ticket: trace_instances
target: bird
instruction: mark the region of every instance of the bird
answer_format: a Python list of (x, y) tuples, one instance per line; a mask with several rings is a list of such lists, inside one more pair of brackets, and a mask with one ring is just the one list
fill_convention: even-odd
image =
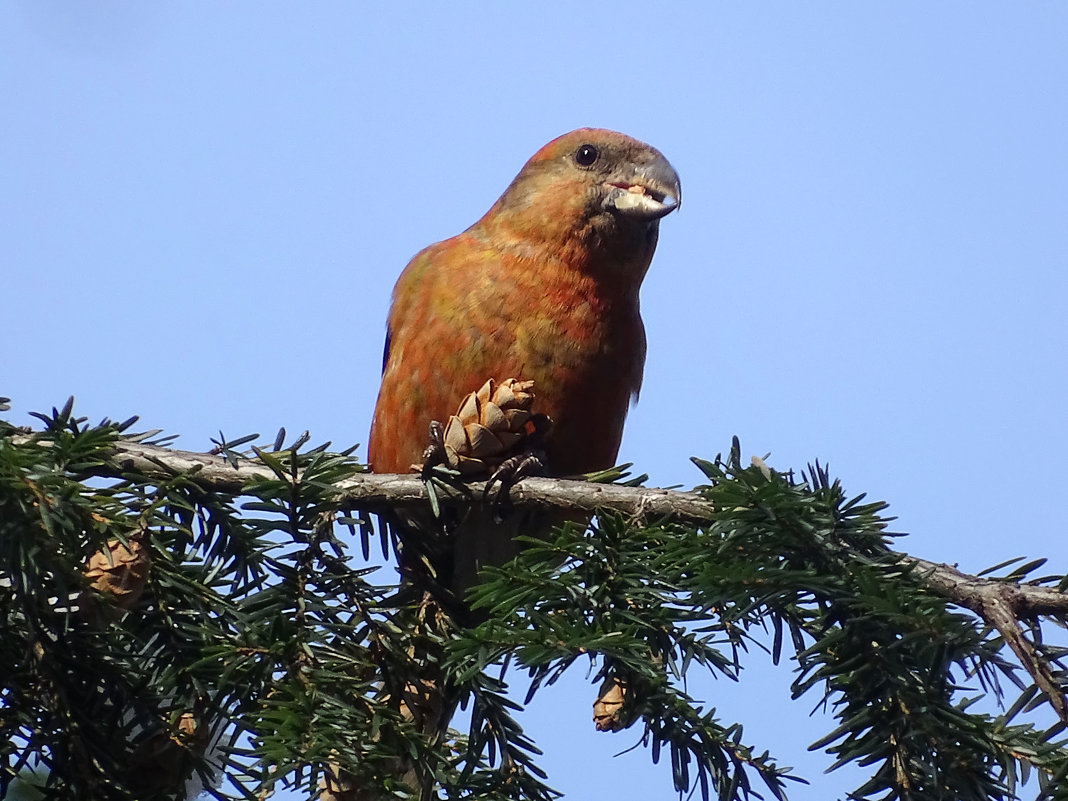
[[(374, 473), (405, 473), (424, 458), (431, 421), (448, 421), (464, 398), (491, 378), (499, 382), (512, 378), (533, 382), (536, 411), (552, 420), (540, 446), (546, 476), (573, 476), (614, 466), (627, 413), (641, 389), (647, 341), (640, 313), (639, 291), (657, 245), (660, 220), (682, 204), (679, 174), (657, 149), (622, 133), (584, 127), (559, 136), (537, 150), (483, 217), (460, 234), (425, 248), (412, 258), (396, 282), (388, 315), (381, 384), (374, 411), (368, 447), (368, 464)], [(516, 526), (495, 529), (483, 513), (476, 524), (460, 524), (453, 541), (451, 585), (460, 596), (476, 580), (482, 565), (501, 563), (518, 551), (513, 542)]]

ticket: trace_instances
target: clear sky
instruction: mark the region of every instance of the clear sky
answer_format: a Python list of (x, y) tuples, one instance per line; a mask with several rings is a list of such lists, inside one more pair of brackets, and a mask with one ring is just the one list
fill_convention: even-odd
[[(0, 393), (14, 398), (14, 421), (76, 395), (78, 411), (93, 418), (141, 415), (145, 425), (181, 434), (180, 447), (206, 449), (212, 435), (311, 429), (316, 441), (365, 442), (380, 369), (383, 326), (393, 282), (412, 253), (465, 228), (485, 211), (528, 157), (553, 136), (586, 124), (621, 130), (659, 147), (683, 176), (684, 208), (661, 223), (661, 244), (641, 296), (650, 347), (641, 401), (630, 416), (621, 455), (663, 485), (699, 482), (688, 456), (713, 457), (738, 433), (746, 454), (770, 452), (775, 468), (826, 460), (850, 491), (890, 501), (905, 550), (975, 571), (1014, 555), (1050, 556), (1050, 571), (1068, 572), (1065, 490), (1068, 287), (1068, 3), (687, 3), (396, 4), (11, 0), (0, 7), (0, 276)], [(523, 721), (544, 750), (553, 783), (573, 798), (670, 798), (670, 770), (639, 750), (614, 760), (638, 734), (595, 735), (588, 719), (593, 692), (576, 677), (570, 686), (540, 695)], [(814, 780), (792, 798), (825, 801), (857, 785), (857, 773), (820, 774), (830, 760), (804, 750), (832, 724), (788, 697), (789, 665), (773, 670), (755, 653), (744, 683), (696, 684), (695, 694), (745, 726), (746, 739)]]

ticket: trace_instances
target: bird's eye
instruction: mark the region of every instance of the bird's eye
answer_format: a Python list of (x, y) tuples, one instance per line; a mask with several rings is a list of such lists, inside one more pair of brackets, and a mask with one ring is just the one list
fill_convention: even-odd
[(596, 147), (590, 144), (584, 144), (579, 147), (575, 153), (575, 162), (581, 166), (590, 166), (597, 160), (599, 153)]

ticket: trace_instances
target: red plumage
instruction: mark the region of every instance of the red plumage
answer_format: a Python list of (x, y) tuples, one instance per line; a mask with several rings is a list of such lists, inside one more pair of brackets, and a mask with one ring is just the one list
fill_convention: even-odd
[(610, 467), (616, 458), (628, 405), (640, 388), (645, 354), (645, 335), (639, 312), (638, 291), (656, 246), (659, 218), (677, 206), (681, 193), (676, 173), (658, 151), (621, 133), (582, 128), (552, 141), (534, 155), (487, 214), (462, 234), (427, 248), (413, 258), (396, 284), (390, 314), (383, 376), (369, 443), (369, 461), (374, 472), (407, 472), (426, 448), (428, 422), (447, 420), (464, 396), (491, 378), (533, 380), (537, 411), (554, 420), (546, 445), (547, 467), (553, 475), (575, 474)]
[[(608, 468), (615, 463), (628, 406), (641, 387), (646, 344), (639, 308), (639, 289), (656, 247), (659, 219), (677, 207), (682, 195), (676, 172), (658, 150), (619, 133), (582, 128), (554, 140), (535, 153), (486, 215), (463, 233), (427, 248), (413, 258), (397, 282), (389, 316), (383, 375), (369, 442), (369, 463), (376, 473), (406, 472), (422, 460), (431, 420), (446, 422), (464, 398), (491, 378), (533, 380), (536, 412), (548, 415), (553, 423), (544, 443), (546, 468), (551, 475), (564, 476)], [(489, 515), (475, 509), (454, 531), (444, 579), (461, 598), (483, 564), (498, 564), (515, 555), (515, 533), (535, 534), (559, 519), (515, 519), (496, 526)]]

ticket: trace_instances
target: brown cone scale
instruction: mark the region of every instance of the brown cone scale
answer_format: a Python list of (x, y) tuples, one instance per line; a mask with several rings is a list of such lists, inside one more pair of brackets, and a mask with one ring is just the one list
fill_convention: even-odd
[(447, 465), (465, 475), (489, 473), (515, 452), (526, 437), (534, 433), (531, 409), (535, 396), (532, 390), (534, 382), (510, 378), (499, 383), (492, 379), (487, 380), (476, 392), (469, 393), (462, 401), (455, 415), (450, 416), (444, 430), (443, 438)]

